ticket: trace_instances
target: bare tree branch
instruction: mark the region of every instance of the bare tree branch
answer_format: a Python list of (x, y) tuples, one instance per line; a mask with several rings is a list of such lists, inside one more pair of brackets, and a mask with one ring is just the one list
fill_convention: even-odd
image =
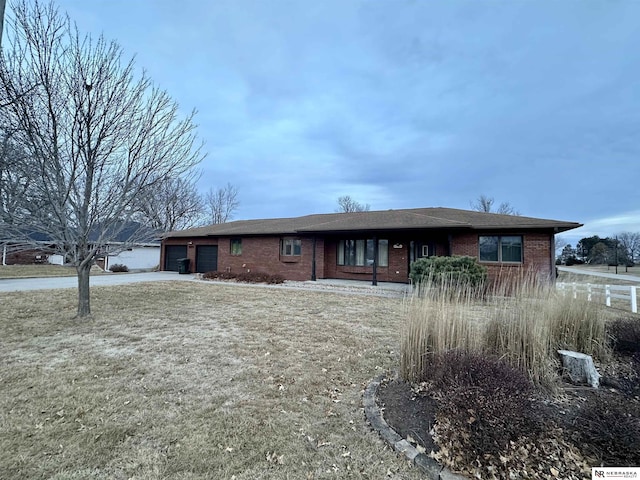
[(165, 178), (148, 190), (145, 194), (140, 196), (138, 203), (140, 212), (135, 216), (136, 220), (149, 226), (153, 229), (164, 232), (194, 227), (199, 224), (204, 212), (204, 206), (202, 198), (198, 192), (195, 184), (199, 176), (193, 172), (185, 176), (174, 178)]
[(335, 211), (339, 213), (361, 212), (370, 211), (370, 204), (363, 204), (358, 202), (349, 195), (338, 197), (338, 209)]
[(204, 196), (205, 209), (208, 214), (208, 218), (212, 224), (216, 224), (225, 223), (233, 218), (233, 216), (239, 205), (237, 188), (229, 183), (224, 187), (215, 189), (211, 187)]
[(635, 263), (640, 255), (640, 233), (624, 232), (617, 235), (617, 238), (620, 246), (623, 248), (631, 262)]
[(504, 214), (509, 215), (521, 215), (518, 211), (507, 202), (502, 202), (494, 212), (493, 206), (495, 202), (494, 198), (481, 194), (475, 201), (470, 203), (473, 210), (481, 212), (490, 213)]

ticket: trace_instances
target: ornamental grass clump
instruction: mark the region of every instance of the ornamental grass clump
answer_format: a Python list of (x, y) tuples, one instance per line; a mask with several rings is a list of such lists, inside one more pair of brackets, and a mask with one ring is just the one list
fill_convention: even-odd
[(481, 351), (481, 323), (477, 317), (482, 314), (477, 307), (477, 290), (466, 283), (461, 285), (451, 281), (442, 282), (436, 285), (424, 279), (406, 303), (407, 316), (401, 332), (401, 351), (400, 366), (401, 376), (406, 380), (413, 382), (422, 382), (425, 370), (431, 361), (433, 355), (452, 350)]
[(604, 360), (608, 355), (604, 316), (601, 308), (597, 303), (562, 295), (545, 279), (529, 273), (516, 275), (506, 275), (497, 279), (489, 289), (483, 285), (474, 287), (465, 282), (440, 283), (434, 288), (429, 282), (422, 282), (414, 295), (407, 302), (407, 314), (401, 337), (401, 375), (406, 380), (414, 382), (422, 381), (431, 356), (452, 350), (481, 353), (503, 359), (513, 367), (525, 373), (536, 385), (553, 388), (558, 374), (557, 349), (576, 350)]

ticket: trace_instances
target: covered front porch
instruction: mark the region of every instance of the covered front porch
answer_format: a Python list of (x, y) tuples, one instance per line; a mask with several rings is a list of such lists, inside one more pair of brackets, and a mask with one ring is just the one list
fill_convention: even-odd
[(432, 256), (447, 256), (451, 254), (451, 247), (450, 236), (437, 232), (415, 232), (411, 235), (401, 236), (393, 235), (383, 232), (375, 232), (364, 236), (360, 231), (357, 236), (345, 235), (328, 237), (324, 239), (324, 261), (323, 270), (325, 279), (364, 281), (370, 282), (374, 287), (380, 283), (398, 283), (405, 284), (409, 283), (410, 264), (420, 258)]

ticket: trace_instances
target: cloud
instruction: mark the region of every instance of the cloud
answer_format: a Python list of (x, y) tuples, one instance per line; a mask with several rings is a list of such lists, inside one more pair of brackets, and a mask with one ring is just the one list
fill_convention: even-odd
[(611, 3), (529, 2), (454, 0), (449, 2), (332, 0), (321, 2), (234, 0), (173, 2), (162, 0), (134, 3), (97, 0), (82, 3), (60, 0), (82, 27), (114, 37), (148, 69), (151, 77), (178, 99), (185, 112), (197, 107), (199, 130), (209, 151), (201, 188), (230, 182), (240, 188), (241, 212), (247, 218), (294, 215), (335, 209), (334, 196), (347, 194), (376, 208), (443, 206), (466, 208), (481, 193), (510, 203), (524, 215), (584, 222), (592, 232), (609, 226), (597, 220), (622, 216), (640, 202), (637, 180), (640, 173), (640, 91), (636, 87), (640, 69), (638, 58), (640, 3), (626, 0)]
[(623, 232), (627, 232), (640, 233), (640, 210), (634, 210), (614, 214), (609, 216), (593, 218), (585, 221), (583, 227), (561, 234), (562, 237), (569, 242), (574, 244), (582, 238), (594, 236), (607, 237), (613, 237)]

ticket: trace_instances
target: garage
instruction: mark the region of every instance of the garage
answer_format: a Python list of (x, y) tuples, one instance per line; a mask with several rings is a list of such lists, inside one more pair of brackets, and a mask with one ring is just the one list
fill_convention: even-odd
[(196, 272), (203, 273), (213, 271), (217, 271), (218, 249), (218, 245), (202, 245), (196, 247)]
[(178, 271), (178, 259), (187, 257), (187, 245), (167, 245), (165, 248), (165, 261), (164, 270), (169, 271)]

